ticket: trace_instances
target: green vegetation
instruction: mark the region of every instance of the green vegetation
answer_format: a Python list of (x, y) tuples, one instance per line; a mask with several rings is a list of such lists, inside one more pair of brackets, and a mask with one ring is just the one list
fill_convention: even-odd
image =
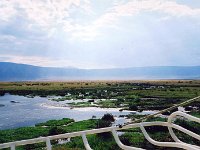
[[(97, 135), (88, 135), (87, 138), (90, 144), (92, 149), (97, 150), (102, 150), (103, 147), (103, 150), (113, 150), (113, 149), (117, 150), (121, 150), (117, 145), (113, 137), (106, 138), (106, 139), (101, 137)], [(73, 138), (72, 137), (71, 142), (70, 142), (66, 144), (61, 145), (57, 145), (53, 146), (53, 150), (64, 150), (68, 149), (75, 150), (85, 150), (84, 145), (82, 141), (82, 138), (78, 137), (75, 138)]]
[[(200, 80), (164, 80), (162, 81), (97, 81), (75, 82), (6, 82), (0, 83), (0, 95), (4, 95), (6, 93), (28, 96), (28, 97), (39, 96), (45, 97), (52, 95), (52, 96), (56, 95), (62, 97), (52, 99), (50, 100), (57, 101), (74, 100), (89, 99), (94, 100), (94, 103), (89, 102), (85, 102), (71, 103), (70, 105), (73, 107), (85, 107), (94, 106), (106, 108), (119, 108), (139, 111), (146, 110), (161, 110), (168, 107), (172, 106), (174, 104), (179, 103), (187, 99), (195, 97), (200, 95)], [(200, 103), (195, 103), (191, 105), (200, 108)], [(106, 100), (100, 100), (104, 98)]]
[(91, 107), (96, 105), (93, 105), (89, 102), (76, 102), (78, 103), (72, 102), (74, 103), (69, 103), (70, 106), (75, 107)]
[(104, 108), (117, 108), (118, 107), (116, 101), (114, 100), (102, 100), (104, 101), (99, 101), (94, 104), (96, 104), (101, 107)]
[[(125, 145), (134, 146), (147, 149), (168, 150), (168, 148), (165, 148), (157, 147), (149, 143), (144, 137), (139, 128), (124, 130), (120, 131), (125, 133), (121, 135), (120, 134), (120, 139)], [(103, 146), (104, 150), (111, 150), (113, 149), (120, 150), (120, 149), (116, 144), (112, 136), (106, 136), (91, 135), (87, 136), (89, 142), (91, 146), (94, 150), (101, 150)], [(165, 127), (156, 126), (154, 127), (146, 127), (146, 129), (152, 138), (158, 141), (172, 142), (173, 141), (168, 132), (168, 129)], [(53, 147), (55, 150), (62, 149), (71, 149), (69, 148), (76, 149), (84, 149), (83, 143), (81, 139), (82, 138), (76, 138), (72, 139), (72, 141), (66, 144), (62, 145), (56, 145)], [(197, 126), (192, 122), (190, 122), (178, 119), (176, 123), (184, 127), (193, 131), (198, 134), (200, 133), (200, 129), (199, 125)], [(188, 136), (181, 132), (179, 132), (175, 134), (177, 134), (179, 138), (187, 143), (193, 144), (200, 145), (200, 142)], [(155, 117), (157, 118), (149, 119), (146, 121), (166, 121), (166, 118)]]
[(37, 127), (42, 126), (46, 126), (50, 127), (54, 126), (58, 126), (69, 125), (67, 124), (71, 123), (75, 121), (72, 119), (66, 118), (61, 119), (63, 120), (50, 120), (44, 123), (39, 123), (34, 126), (39, 126)]
[(190, 112), (191, 115), (196, 117), (200, 118), (200, 110), (198, 111), (194, 111)]
[[(112, 114), (106, 114), (100, 119), (91, 119), (77, 122), (73, 122), (73, 120), (67, 118), (59, 120), (54, 120), (48, 121), (44, 123), (41, 123), (34, 127), (26, 127), (15, 129), (4, 130), (0, 130), (0, 143), (10, 142), (13, 141), (34, 138), (42, 136), (54, 135), (59, 134), (72, 132), (91, 129), (110, 126), (114, 120)], [(120, 139), (125, 145), (134, 146), (142, 148), (149, 149), (165, 150), (168, 148), (162, 148), (154, 146), (147, 141), (144, 137), (139, 128), (131, 129), (121, 130)], [(102, 146), (106, 150), (111, 150), (113, 149), (120, 150), (115, 141), (111, 133), (100, 133), (102, 134), (87, 135), (88, 140), (91, 146), (95, 150), (102, 150)], [(146, 127), (147, 131), (153, 139), (160, 141), (167, 141), (165, 142), (173, 141), (170, 136), (166, 127), (155, 126), (153, 127)], [(71, 149), (76, 150), (84, 149), (84, 145), (81, 137), (74, 137), (76, 138), (71, 138), (70, 142), (64, 144), (60, 144), (56, 141), (50, 141), (53, 145), (53, 150)], [(200, 134), (200, 125), (193, 122), (185, 121), (187, 120), (178, 119), (175, 123), (180, 125), (192, 131), (195, 131), (195, 133)], [(175, 131), (180, 139), (188, 143), (200, 145), (200, 142), (188, 136), (181, 132)], [(36, 150), (40, 150), (44, 148), (46, 143), (39, 143), (35, 144), (17, 147), (18, 150), (32, 149)], [(156, 118), (145, 120), (148, 121), (166, 121), (165, 118), (156, 117)], [(191, 112), (197, 114), (195, 115), (200, 115), (199, 112)], [(140, 117), (137, 114), (136, 117)], [(58, 126), (53, 126), (56, 124)], [(46, 127), (42, 126), (45, 125)]]
[(96, 119), (88, 119), (90, 120), (86, 120), (77, 122), (71, 124), (66, 127), (64, 127), (64, 130), (67, 132), (74, 132), (79, 131), (92, 129), (96, 128), (96, 127), (98, 120)]
[(49, 132), (48, 128), (36, 127), (23, 127), (21, 128), (5, 130), (0, 130), (0, 143), (2, 143), (14, 141), (20, 140), (29, 139), (41, 136), (47, 136)]
[[(13, 141), (34, 138), (44, 136), (53, 135), (78, 131), (92, 129), (102, 127), (110, 126), (114, 119), (111, 114), (106, 114), (100, 119), (91, 119), (77, 122), (73, 122), (69, 123), (73, 119), (66, 119), (49, 121), (40, 124), (34, 127), (26, 127), (14, 129), (4, 130), (0, 130), (0, 143), (10, 142)], [(144, 137), (139, 128), (123, 130), (119, 131), (124, 134), (119, 135), (121, 141), (126, 145), (139, 147), (147, 149), (156, 149), (161, 150), (166, 148), (157, 147), (149, 143)], [(111, 134), (109, 133), (100, 133), (102, 134), (87, 135), (88, 140), (91, 146), (95, 150), (103, 150), (101, 149), (109, 150), (113, 149), (120, 150)], [(52, 141), (53, 146), (53, 150), (71, 149), (75, 150), (84, 149), (84, 145), (81, 137), (74, 137), (76, 138), (71, 138), (70, 142), (64, 144), (60, 144), (56, 141)], [(159, 141), (173, 141), (169, 135), (166, 127), (154, 126), (156, 127), (146, 127), (146, 129), (152, 138)], [(177, 119), (176, 123), (186, 128), (196, 132), (198, 134), (200, 134), (200, 126), (193, 122), (189, 122), (185, 120)], [(200, 145), (200, 142), (188, 136), (183, 133), (176, 131), (179, 138), (185, 142), (193, 144)], [(17, 147), (18, 150), (33, 149), (42, 149), (45, 147), (45, 143), (37, 143), (39, 144), (34, 144), (23, 146)], [(146, 121), (166, 121), (166, 119), (157, 117), (157, 118), (149, 119)], [(62, 122), (68, 121), (68, 125)], [(195, 114), (200, 114), (199, 112), (195, 112)], [(43, 125), (48, 127), (42, 127)], [(136, 115), (137, 119), (139, 117)]]
[[(112, 126), (112, 124), (115, 120), (113, 115), (111, 114), (104, 114), (104, 116), (100, 119), (99, 119), (97, 123), (96, 128), (101, 128), (108, 127)], [(105, 133), (99, 133), (98, 135), (102, 138), (106, 139), (111, 137), (111, 133), (107, 132)]]
[[(121, 108), (121, 110), (127, 109), (136, 111), (151, 110), (161, 110), (183, 101), (200, 95), (200, 80), (165, 80), (161, 81), (98, 81), (76, 82), (8, 82), (0, 83), (0, 95), (7, 93), (19, 95), (23, 95), (29, 97), (40, 96), (44, 97), (51, 96), (60, 96), (50, 100), (57, 101), (89, 99), (85, 102), (76, 102), (70, 103), (70, 107), (88, 107), (92, 106), (108, 108)], [(15, 129), (4, 130), (0, 131), (0, 143), (33, 138), (44, 136), (53, 135), (78, 131), (97, 128), (111, 126), (113, 120), (112, 115), (107, 115), (106, 115), (100, 119), (93, 119), (76, 122), (72, 119), (52, 120), (42, 123), (36, 124), (35, 127), (26, 127)], [(130, 129), (121, 131), (120, 139), (124, 144), (149, 149), (163, 149), (154, 146), (147, 142), (143, 135), (141, 134), (140, 129)], [(111, 134), (99, 134), (97, 135), (88, 135), (88, 140), (91, 146), (94, 150), (100, 150), (103, 146), (105, 150), (117, 149), (116, 150), (120, 149), (116, 144)], [(167, 132), (167, 128), (163, 127), (147, 127), (146, 129), (155, 140), (166, 141), (173, 141)], [(71, 141), (65, 144), (59, 145), (56, 141), (52, 141), (53, 149), (57, 150), (68, 149), (84, 149), (83, 143), (80, 137), (71, 138)], [(196, 123), (185, 120), (177, 119), (176, 123), (199, 134), (200, 134), (200, 126)], [(195, 102), (186, 107), (190, 114), (200, 117), (200, 102)], [(176, 131), (180, 138), (180, 139), (189, 143), (200, 145), (199, 141), (193, 139), (180, 132)], [(19, 149), (41, 149), (45, 144), (43, 143), (19, 147)], [(130, 114), (124, 117), (130, 118), (133, 120), (144, 116), (134, 114)], [(166, 121), (165, 118), (156, 117), (145, 121)], [(168, 112), (166, 115), (172, 112)]]
[[(53, 120), (38, 124), (34, 127), (25, 127), (14, 129), (4, 130), (0, 130), (0, 143), (3, 143), (15, 141), (28, 139), (35, 138), (42, 136), (46, 136), (59, 134), (72, 132), (96, 128), (98, 120), (93, 119), (81, 121), (79, 122), (73, 122), (73, 119), (65, 118), (61, 120)], [(40, 148), (45, 146), (45, 143), (41, 143), (37, 144), (25, 146), (21, 146), (17, 148), (19, 149), (35, 149)], [(47, 126), (48, 127), (43, 127), (43, 125)], [(55, 124), (57, 125), (59, 126), (55, 126)]]

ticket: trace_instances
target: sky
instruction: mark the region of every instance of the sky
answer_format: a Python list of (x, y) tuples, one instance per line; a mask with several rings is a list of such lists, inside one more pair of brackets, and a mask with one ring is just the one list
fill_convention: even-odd
[(200, 0), (0, 0), (0, 62), (10, 62), (52, 67), (70, 67), (87, 69), (114, 68), (141, 67), (146, 66), (200, 66)]

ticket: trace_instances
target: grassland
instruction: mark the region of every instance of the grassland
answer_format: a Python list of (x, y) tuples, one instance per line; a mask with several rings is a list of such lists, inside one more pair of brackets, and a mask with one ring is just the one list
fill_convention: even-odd
[[(119, 108), (133, 110), (140, 110), (138, 111), (147, 110), (160, 110), (171, 106), (176, 103), (179, 103), (183, 101), (200, 95), (200, 80), (162, 80), (158, 81), (86, 81), (64, 82), (0, 82), (0, 94), (3, 95), (6, 93), (28, 96), (39, 96), (44, 97), (52, 95), (60, 96), (62, 97), (54, 100), (59, 101), (83, 99), (90, 99), (94, 100), (99, 99), (107, 99), (104, 101), (97, 101), (93, 103), (97, 106), (102, 107), (108, 107)], [(84, 104), (82, 102), (78, 103), (71, 103), (71, 106), (76, 107), (82, 107), (95, 106), (88, 102)], [(195, 102), (194, 106), (200, 107), (200, 104), (196, 103)], [(114, 101), (110, 99), (116, 99)]]
[[(66, 95), (66, 93), (72, 90), (76, 90), (81, 92), (82, 90), (85, 91), (91, 90), (91, 92), (98, 90), (113, 90), (113, 92), (116, 90), (120, 91), (124, 91), (136, 93), (141, 92), (140, 94), (144, 96), (160, 96), (165, 95), (167, 89), (171, 89), (169, 93), (173, 95), (177, 88), (184, 88), (181, 90), (185, 91), (190, 90), (195, 90), (194, 93), (190, 93), (185, 96), (190, 97), (195, 95), (199, 92), (200, 84), (200, 80), (158, 80), (154, 81), (85, 81), (63, 82), (0, 82), (0, 90), (1, 94), (8, 92), (12, 94), (22, 95), (33, 94), (40, 95), (40, 94), (45, 96), (54, 94), (55, 95), (62, 95), (62, 94)], [(145, 95), (146, 91), (139, 91), (142, 90), (152, 90), (156, 88), (157, 90), (153, 93), (150, 91), (147, 95), (146, 93)], [(174, 95), (176, 97), (180, 97), (180, 95)], [(184, 94), (188, 94), (187, 92)], [(43, 94), (41, 93), (44, 92)]]
[[(158, 81), (90, 81), (56, 82), (0, 82), (0, 95), (7, 93), (32, 97), (37, 96), (47, 97), (48, 96), (62, 96), (53, 100), (57, 101), (74, 100), (71, 106), (76, 107), (86, 107), (91, 106), (91, 101), (75, 103), (75, 100), (85, 99), (94, 100), (93, 104), (99, 107), (116, 108), (126, 109), (139, 111), (146, 110), (161, 110), (183, 101), (200, 95), (200, 80), (162, 80)], [(27, 127), (0, 131), (0, 143), (19, 140), (32, 138), (36, 137), (77, 131), (96, 128), (97, 126), (98, 119), (92, 119), (79, 122), (75, 122), (71, 119), (64, 119), (62, 120), (52, 120), (45, 123), (38, 124), (34, 127)], [(124, 144), (151, 149), (161, 149), (153, 146), (146, 141), (140, 131), (135, 129), (133, 130), (125, 131), (125, 134), (121, 135), (120, 138)], [(109, 150), (114, 149), (119, 150), (112, 136), (108, 138), (102, 138), (97, 135), (88, 135), (89, 142), (94, 150), (100, 150), (102, 146)], [(84, 149), (81, 138), (72, 138), (70, 142), (61, 146), (55, 141), (53, 149), (57, 150), (68, 149)], [(153, 138), (171, 142), (169, 135), (165, 133), (166, 129), (149, 128), (148, 130)], [(194, 102), (187, 108), (190, 109), (192, 115), (200, 117), (200, 102)], [(187, 128), (196, 131), (200, 134), (199, 125), (182, 121), (177, 121), (178, 124), (181, 124)], [(45, 143), (40, 143), (42, 144), (31, 145), (24, 147), (19, 147), (19, 149), (40, 149)], [(200, 145), (199, 142), (186, 136), (182, 136), (182, 133), (178, 133), (180, 136), (185, 138), (181, 140)], [(128, 116), (133, 119), (138, 118), (141, 116), (134, 116)], [(154, 119), (162, 120), (162, 118), (156, 118)]]

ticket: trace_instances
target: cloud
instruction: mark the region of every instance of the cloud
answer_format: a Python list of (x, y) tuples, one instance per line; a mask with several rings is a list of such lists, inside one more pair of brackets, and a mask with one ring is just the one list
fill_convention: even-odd
[[(199, 59), (191, 52), (197, 52), (199, 47), (199, 38), (200, 8), (196, 7), (192, 7), (182, 2), (181, 4), (171, 0), (133, 0), (129, 1), (125, 0), (119, 1), (113, 0), (107, 1), (73, 0), (1, 0), (0, 5), (0, 61), (9, 61), (19, 63), (23, 63), (46, 66), (75, 66), (81, 68), (104, 68), (120, 66), (122, 67), (129, 66), (137, 66), (150, 64), (164, 64), (167, 62), (175, 63), (179, 59), (181, 64), (193, 62), (198, 65)], [(186, 60), (190, 56), (195, 59)]]
[(6, 41), (12, 42), (16, 40), (16, 37), (11, 35), (2, 35), (1, 34), (0, 39), (1, 42)]
[(43, 64), (43, 63), (48, 61), (48, 59), (40, 57), (31, 56), (27, 56), (13, 55), (5, 54), (4, 56), (4, 54), (0, 56), (0, 61), (4, 61), (5, 60), (9, 62), (18, 63), (28, 64), (32, 64), (36, 65)]
[(0, 4), (0, 20), (3, 21), (7, 22), (15, 15), (16, 15), (17, 12), (13, 5), (14, 4), (10, 5), (10, 1), (2, 0)]
[(116, 23), (120, 21), (121, 17), (128, 16), (133, 16), (143, 12), (154, 12), (161, 13), (165, 16), (160, 19), (160, 21), (168, 19), (171, 17), (196, 17), (196, 18), (200, 17), (200, 9), (196, 8), (196, 9), (188, 7), (187, 5), (179, 4), (173, 1), (159, 0), (132, 0), (132, 1), (125, 3), (120, 3), (122, 2), (117, 3), (111, 8), (108, 9), (105, 13), (95, 20), (89, 25), (83, 26), (79, 26), (82, 28), (76, 28), (77, 24), (74, 28), (74, 32), (72, 36), (81, 38), (82, 36), (84, 40), (85, 39), (94, 39), (95, 36), (101, 35), (98, 31), (102, 28), (106, 28), (110, 27), (113, 28), (117, 28)]
[(158, 12), (167, 14), (168, 16), (170, 15), (176, 17), (189, 16), (196, 17), (200, 17), (200, 9), (194, 9), (189, 7), (189, 6), (181, 4), (179, 4), (173, 1), (159, 0), (133, 0), (133, 1), (122, 4), (121, 3), (117, 4), (103, 15), (97, 20), (95, 21), (95, 25), (100, 27), (116, 23), (120, 18), (120, 17), (127, 16), (132, 16), (139, 13), (144, 12)]
[(18, 55), (14, 55), (4, 54), (6, 55), (1, 55), (0, 57), (0, 61), (4, 61), (6, 60), (8, 62), (18, 63), (25, 64), (29, 64), (38, 66), (51, 67), (49, 66), (53, 67), (56, 66), (60, 66), (62, 65), (61, 64), (66, 64), (66, 66), (61, 66), (63, 67), (67, 67), (73, 64), (72, 63), (72, 62), (65, 60), (57, 60), (46, 57), (34, 56), (28, 56)]
[[(19, 27), (18, 29), (20, 33), (31, 33), (25, 36), (33, 39), (36, 32), (36, 37), (36, 38), (50, 38), (54, 36), (57, 32), (63, 31), (71, 34), (72, 38), (83, 36), (92, 37), (92, 34), (88, 27), (77, 23), (76, 22), (72, 15), (75, 8), (76, 12), (78, 10), (87, 15), (89, 15), (93, 13), (90, 2), (89, 0), (33, 0), (35, 1), (29, 0), (17, 0), (13, 1), (5, 0), (1, 0), (0, 7), (0, 21), (8, 26), (14, 24), (18, 25), (18, 19), (21, 23), (23, 20), (23, 28)], [(41, 35), (42, 37), (37, 36), (37, 32), (46, 33), (46, 35)], [(1, 32), (1, 27), (0, 30)]]
[(35, 1), (29, 0), (14, 0), (16, 1), (8, 0), (1, 0), (0, 7), (0, 20), (7, 21), (12, 21), (8, 19), (10, 19), (13, 17), (20, 16), (26, 18), (32, 24), (34, 24), (44, 28), (47, 28), (55, 26), (63, 23), (63, 21), (67, 21), (70, 17), (70, 9), (73, 7), (77, 7), (84, 10), (88, 13), (89, 12), (91, 12), (90, 2), (87, 0), (51, 0), (53, 1), (47, 0), (33, 0)]
[(128, 16), (132, 16), (144, 12), (157, 12), (167, 14), (168, 16), (179, 17), (185, 16), (200, 17), (200, 9), (196, 8), (192, 8), (186, 5), (176, 3), (175, 1), (157, 0), (133, 0), (125, 3), (121, 2), (114, 2), (112, 7), (106, 10), (102, 14), (91, 21), (82, 22), (78, 22), (76, 18), (73, 17), (73, 12), (85, 13), (85, 20), (87, 20), (90, 16), (94, 15), (91, 5), (91, 2), (88, 0), (33, 0), (14, 0), (16, 1), (8, 0), (1, 0), (0, 7), (0, 20), (6, 23), (12, 22), (13, 18), (19, 17), (20, 18), (24, 18), (26, 21), (28, 30), (32, 30), (36, 29), (44, 30), (47, 34), (47, 38), (53, 36), (57, 30), (62, 30), (67, 33), (69, 33), (72, 39), (91, 40), (101, 35), (101, 29), (110, 27), (113, 28), (117, 28), (116, 22), (120, 21), (121, 17)]
[(101, 65), (103, 64), (96, 62), (87, 62), (74, 60), (60, 59), (62, 58), (57, 59), (48, 57), (36, 56), (30, 56), (20, 55), (16, 55), (2, 54), (4, 55), (0, 55), (0, 62), (10, 62), (22, 64), (28, 64), (37, 66), (50, 67), (72, 67), (88, 69), (97, 69), (108, 68), (112, 68), (115, 66), (105, 64)]

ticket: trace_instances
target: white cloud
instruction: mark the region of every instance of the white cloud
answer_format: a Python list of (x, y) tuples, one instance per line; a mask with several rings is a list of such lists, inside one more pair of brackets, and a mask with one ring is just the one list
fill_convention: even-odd
[[(0, 61), (4, 61), (5, 60), (9, 62), (17, 63), (28, 64), (39, 66), (52, 67), (60, 66), (64, 67), (71, 66), (72, 64), (72, 62), (65, 60), (57, 60), (46, 57), (34, 56), (30, 56), (14, 55), (4, 55), (4, 54), (0, 56)], [(61, 64), (65, 64), (67, 66), (62, 66)]]
[(42, 59), (42, 57), (26, 56), (12, 55), (6, 54), (2, 54), (0, 57), (0, 61), (4, 61), (2, 60), (6, 59), (6, 61), (16, 63), (32, 64), (39, 64), (43, 62), (46, 62), (45, 58)]
[(3, 41), (5, 41), (14, 42), (16, 39), (16, 37), (11, 35), (1, 35), (0, 38), (1, 43)]
[(0, 3), (0, 20), (7, 22), (14, 16), (17, 12), (13, 5), (10, 5), (10, 1), (2, 0)]
[(22, 41), (17, 39), (15, 36), (9, 35), (0, 35), (0, 42), (1, 50), (2, 52), (2, 47), (6, 48), (7, 46), (7, 48), (11, 45), (13, 45), (18, 46), (23, 44), (23, 42)]
[(30, 20), (35, 22), (37, 24), (42, 26), (47, 27), (57, 26), (58, 24), (62, 24), (64, 20), (66, 21), (69, 17), (69, 11), (70, 7), (75, 6), (79, 7), (80, 5), (80, 1), (78, 0), (57, 0), (51, 1), (49, 0), (45, 2), (34, 0), (36, 1), (32, 1), (26, 4), (21, 2), (21, 5), (24, 10), (25, 10), (27, 15)]
[(96, 26), (100, 26), (99, 27), (108, 25), (116, 23), (122, 16), (132, 16), (138, 13), (145, 11), (153, 11), (162, 13), (166, 13), (168, 16), (169, 18), (169, 15), (179, 17), (183, 16), (187, 16), (200, 17), (200, 9), (193, 9), (186, 5), (179, 4), (175, 2), (171, 1), (161, 0), (134, 0), (123, 4), (117, 4), (111, 9), (106, 13), (99, 18), (99, 19), (95, 21)]
[(196, 8), (192, 8), (186, 5), (176, 3), (175, 1), (159, 0), (133, 0), (125, 3), (121, 2), (114, 2), (112, 7), (105, 11), (100, 17), (93, 20), (89, 22), (77, 22), (70, 13), (70, 9), (82, 10), (89, 16), (94, 15), (92, 9), (90, 0), (1, 0), (0, 7), (0, 20), (6, 22), (10, 21), (13, 17), (17, 16), (24, 17), (28, 22), (28, 26), (29, 30), (37, 26), (47, 32), (47, 37), (52, 37), (58, 28), (69, 34), (73, 40), (74, 39), (91, 40), (100, 35), (101, 35), (100, 29), (109, 27), (116, 28), (116, 23), (124, 16), (132, 16), (138, 13), (145, 12), (157, 12), (166, 14), (168, 16), (180, 17), (185, 16), (200, 17), (200, 9)]
[(193, 9), (186, 5), (176, 3), (175, 1), (159, 0), (143, 0), (137, 1), (139, 0), (134, 0), (123, 5), (119, 5), (114, 7), (113, 10), (121, 16), (132, 15), (138, 12), (143, 11), (157, 11), (169, 14), (169, 15), (178, 16), (196, 16), (200, 15), (200, 9)]
[(88, 69), (95, 69), (110, 68), (114, 68), (114, 66), (106, 64), (104, 65), (101, 64), (103, 63), (91, 62), (77, 61), (73, 60), (61, 59), (57, 59), (48, 57), (34, 56), (15, 55), (4, 54), (1, 54), (0, 57), (0, 62), (10, 62), (22, 64), (28, 64), (37, 66), (50, 67), (72, 67)]
[[(111, 8), (104, 13), (106, 14), (104, 14), (92, 22), (91, 24), (84, 26), (77, 25), (73, 26), (74, 32), (72, 35), (76, 38), (81, 38), (87, 40), (91, 40), (95, 38), (96, 36), (101, 35), (99, 31), (102, 28), (108, 27), (117, 28), (116, 25), (117, 22), (121, 20), (119, 19), (124, 16), (132, 16), (145, 11), (156, 12), (165, 13), (163, 14), (167, 16), (161, 17), (163, 18), (159, 21), (168, 19), (171, 17), (181, 17), (185, 16), (190, 17), (200, 17), (200, 9), (195, 9), (191, 8), (187, 5), (179, 4), (173, 1), (159, 0), (132, 0), (132, 1), (122, 4), (121, 2), (119, 3), (115, 3), (115, 5)], [(80, 28), (75, 28), (78, 26)]]
[(14, 0), (16, 1), (8, 0), (1, 0), (0, 5), (0, 20), (7, 21), (12, 17), (18, 16), (22, 16), (26, 18), (33, 24), (35, 24), (46, 28), (55, 26), (59, 24), (62, 24), (64, 20), (65, 22), (69, 19), (70, 19), (69, 11), (71, 7), (76, 7), (84, 10), (88, 12), (91, 12), (90, 2), (87, 0), (51, 0), (53, 1), (47, 0), (33, 0), (35, 1), (29, 0)]

